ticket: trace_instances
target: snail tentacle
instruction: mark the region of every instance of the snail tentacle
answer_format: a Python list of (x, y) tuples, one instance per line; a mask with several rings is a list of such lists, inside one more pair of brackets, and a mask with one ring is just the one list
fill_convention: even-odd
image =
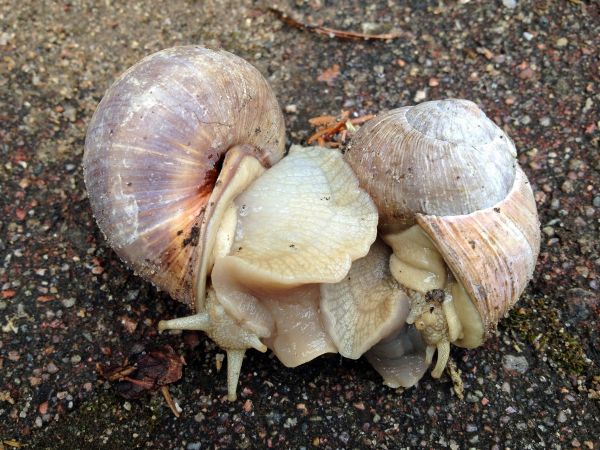
[(245, 349), (226, 349), (227, 357), (227, 379), (228, 401), (234, 401), (238, 398), (236, 393), (242, 365), (245, 353)]
[(204, 312), (169, 320), (161, 320), (158, 325), (159, 331), (172, 330), (188, 330), (205, 331), (209, 329), (211, 324), (209, 316), (206, 312)]

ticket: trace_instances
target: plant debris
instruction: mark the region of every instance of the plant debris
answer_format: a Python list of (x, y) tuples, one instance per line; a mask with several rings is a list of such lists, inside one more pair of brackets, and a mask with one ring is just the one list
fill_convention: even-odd
[(171, 346), (165, 345), (153, 350), (138, 353), (126, 359), (121, 366), (109, 370), (97, 363), (97, 371), (102, 377), (111, 382), (115, 382), (115, 389), (120, 396), (127, 399), (139, 399), (148, 391), (160, 389), (163, 396), (174, 414), (178, 417), (180, 410), (171, 397), (169, 393), (167, 385), (178, 381), (182, 376), (182, 367), (185, 362), (181, 356), (177, 355)]
[(286, 13), (274, 7), (267, 8), (276, 15), (280, 20), (288, 25), (301, 30), (315, 33), (321, 35), (327, 36), (331, 38), (336, 38), (346, 40), (362, 40), (366, 41), (373, 40), (392, 40), (402, 36), (403, 32), (396, 30), (387, 33), (379, 34), (369, 34), (351, 31), (340, 30), (336, 29), (302, 22), (295, 19)]
[(326, 82), (329, 86), (333, 85), (334, 80), (340, 75), (340, 67), (338, 64), (334, 64), (334, 65), (326, 69), (317, 77), (317, 81)]
[(460, 400), (464, 400), (464, 385), (461, 376), (461, 372), (458, 368), (455, 362), (452, 358), (449, 358), (447, 365), (447, 371), (453, 383), (453, 390), (456, 395)]
[(0, 450), (4, 450), (8, 447), (15, 448), (20, 448), (24, 447), (24, 445), (13, 439), (9, 439), (11, 440), (0, 440)]
[(310, 125), (316, 128), (316, 132), (306, 141), (309, 145), (315, 143), (321, 147), (336, 148), (346, 143), (348, 135), (356, 131), (356, 125), (360, 125), (374, 118), (376, 115), (370, 114), (350, 119), (350, 112), (343, 110), (339, 116), (325, 115), (316, 117), (309, 119)]

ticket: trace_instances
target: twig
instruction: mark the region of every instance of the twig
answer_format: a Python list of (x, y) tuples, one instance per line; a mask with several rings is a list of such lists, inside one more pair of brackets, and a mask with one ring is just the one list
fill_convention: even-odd
[(272, 12), (283, 22), (292, 27), (305, 31), (313, 32), (317, 34), (347, 40), (363, 40), (367, 41), (372, 40), (391, 40), (399, 37), (403, 34), (399, 31), (393, 31), (388, 33), (378, 34), (368, 34), (357, 32), (341, 30), (301, 22), (293, 18), (286, 13), (274, 7), (267, 8)]
[(325, 139), (326, 138), (334, 135), (340, 131), (344, 126), (344, 122), (337, 122), (334, 126), (322, 129), (313, 134), (308, 140), (307, 142), (309, 145), (321, 139)]
[[(372, 114), (350, 119), (349, 118), (349, 111), (342, 111), (341, 115), (337, 117), (329, 115), (320, 116), (309, 119), (309, 123), (313, 126), (317, 128), (316, 132), (308, 138), (307, 143), (312, 144), (316, 141), (318, 146), (323, 147), (338, 147), (346, 141), (347, 136), (355, 131), (354, 125), (360, 125), (376, 117)], [(334, 139), (336, 134), (339, 134), (335, 142)]]
[(376, 116), (372, 114), (369, 114), (367, 115), (352, 119), (350, 119), (351, 124), (353, 125), (357, 125), (362, 124), (374, 118)]
[(320, 116), (312, 118), (308, 120), (309, 124), (315, 127), (326, 126), (328, 126), (336, 121), (336, 120), (335, 116), (327, 115), (323, 115), (325, 116)]
[(177, 406), (173, 400), (171, 396), (169, 391), (168, 386), (161, 386), (160, 390), (166, 402), (170, 408), (173, 413), (177, 418), (180, 417), (180, 412)]

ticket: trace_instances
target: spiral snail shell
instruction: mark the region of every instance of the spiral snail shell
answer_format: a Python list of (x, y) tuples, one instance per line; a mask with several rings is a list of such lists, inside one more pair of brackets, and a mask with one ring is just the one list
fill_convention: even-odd
[(84, 174), (93, 213), (112, 247), (136, 272), (190, 307), (192, 315), (159, 322), (159, 329), (202, 330), (227, 352), (228, 398), (234, 400), (243, 358), (248, 347), (265, 352), (269, 347), (284, 365), (292, 368), (325, 353), (338, 353), (349, 358), (367, 357), (389, 386), (412, 386), (423, 376), (437, 349), (438, 357), (432, 376), (441, 376), (452, 343), (470, 348), (481, 344), (494, 330), (499, 319), (518, 298), (532, 274), (539, 247), (539, 226), (530, 186), (515, 160), (514, 144), (473, 103), (459, 100), (431, 102), (382, 114), (357, 132), (345, 156), (335, 150), (294, 146), (284, 158), (284, 125), (276, 98), (264, 78), (249, 63), (225, 51), (189, 46), (164, 50), (146, 58), (125, 72), (106, 93), (90, 123), (84, 153)]
[(224, 183), (217, 185), (219, 170), (228, 151), (233, 148), (256, 157), (267, 168), (281, 159), (284, 152), (284, 128), (283, 117), (273, 92), (258, 70), (241, 58), (221, 50), (212, 50), (197, 46), (187, 46), (164, 50), (144, 58), (124, 73), (110, 88), (100, 103), (89, 125), (85, 143), (84, 176), (92, 207), (99, 226), (117, 253), (139, 274), (173, 297), (194, 307), (194, 277), (200, 262), (214, 205)]

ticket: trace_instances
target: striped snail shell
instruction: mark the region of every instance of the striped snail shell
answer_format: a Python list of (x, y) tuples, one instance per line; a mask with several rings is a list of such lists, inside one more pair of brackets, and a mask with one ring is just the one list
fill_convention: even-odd
[(228, 174), (219, 173), (225, 157), (233, 147), (241, 154), (251, 154), (267, 168), (279, 160), (284, 154), (284, 124), (282, 114), (271, 88), (258, 70), (241, 58), (222, 50), (213, 50), (198, 46), (186, 46), (167, 49), (148, 56), (129, 69), (109, 88), (92, 118), (85, 141), (84, 176), (94, 214), (101, 229), (118, 255), (139, 274), (173, 297), (194, 307), (195, 279), (200, 271), (215, 200), (226, 187)]

